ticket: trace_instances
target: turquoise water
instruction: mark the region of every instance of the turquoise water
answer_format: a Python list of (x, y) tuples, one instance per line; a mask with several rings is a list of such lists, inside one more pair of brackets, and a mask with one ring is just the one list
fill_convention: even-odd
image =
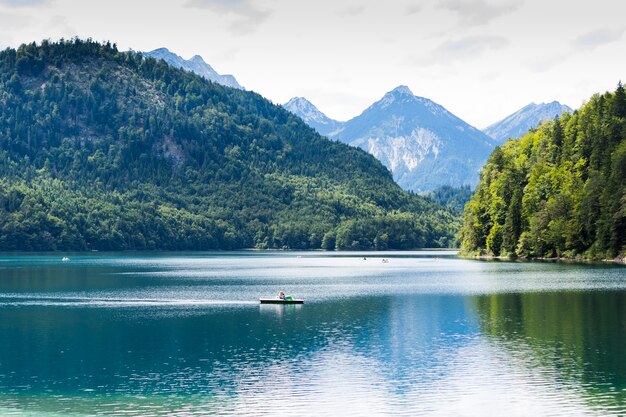
[[(597, 416), (626, 415), (626, 267), (599, 265), (474, 261), (455, 258), (452, 252), (370, 253), (237, 253), (163, 255), (71, 254), (65, 263), (61, 256), (0, 256), (0, 416), (172, 415), (420, 415)], [(258, 297), (275, 295), (279, 290), (306, 300), (303, 306), (259, 305)]]

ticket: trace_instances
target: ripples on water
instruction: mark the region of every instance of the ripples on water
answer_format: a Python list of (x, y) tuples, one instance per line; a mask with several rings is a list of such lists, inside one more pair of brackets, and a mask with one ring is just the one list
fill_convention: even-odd
[[(72, 262), (59, 263), (57, 257), (0, 257), (0, 415), (16, 416), (117, 415), (157, 416), (230, 415), (420, 415), (597, 416), (626, 414), (626, 371), (624, 363), (626, 314), (625, 268), (602, 266), (464, 261), (433, 252), (385, 254), (392, 262), (383, 265), (380, 254), (226, 254), (173, 257), (71, 256)], [(279, 288), (307, 299), (304, 306), (259, 306), (258, 296), (275, 294)]]

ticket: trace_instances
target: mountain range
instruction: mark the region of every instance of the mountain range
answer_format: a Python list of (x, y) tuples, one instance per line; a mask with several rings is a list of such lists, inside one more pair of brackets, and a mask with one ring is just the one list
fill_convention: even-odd
[(183, 59), (182, 57), (170, 51), (166, 48), (159, 48), (152, 51), (144, 53), (144, 56), (154, 58), (158, 60), (163, 60), (170, 65), (176, 68), (180, 68), (194, 73), (201, 76), (210, 81), (226, 86), (240, 89), (244, 89), (237, 81), (233, 75), (222, 75), (217, 72), (208, 64), (204, 60), (201, 56), (197, 55), (188, 60)]
[(315, 128), (321, 125), (319, 132), (325, 134), (330, 138), (364, 149), (376, 157), (391, 171), (396, 182), (405, 189), (417, 192), (429, 191), (442, 186), (451, 186), (458, 187), (466, 185), (476, 186), (480, 169), (494, 147), (494, 141), (482, 132), (468, 124), (448, 111), (440, 105), (426, 98), (415, 96), (407, 86), (400, 86), (387, 93), (358, 116), (344, 123), (338, 122), (328, 118), (305, 99), (293, 99), (284, 106)]
[(435, 203), (402, 190), (382, 164), (366, 152), (319, 135), (295, 115), (255, 93), (223, 86), (139, 53), (118, 51), (115, 45), (75, 39), (67, 41), (34, 43), (0, 51), (0, 250), (196, 250), (254, 248), (307, 249), (404, 249), (453, 246), (459, 223), (457, 215)]
[(389, 92), (380, 100), (372, 105), (360, 115), (346, 122), (339, 122), (328, 117), (304, 97), (293, 98), (283, 106), (302, 119), (321, 134), (333, 139), (362, 148), (378, 158), (393, 174), (394, 179), (405, 189), (417, 192), (427, 192), (443, 187), (473, 187), (477, 184), (479, 171), (496, 145), (503, 143), (509, 138), (521, 136), (544, 121), (572, 111), (569, 107), (556, 102), (528, 105), (513, 114), (481, 131), (471, 126), (436, 103), (426, 98), (415, 96), (407, 86), (401, 86)]
[(518, 138), (523, 136), (531, 129), (536, 127), (543, 122), (547, 120), (552, 120), (566, 112), (572, 113), (573, 109), (556, 101), (548, 103), (539, 103), (541, 104), (532, 103), (526, 106), (514, 113), (482, 130), (499, 144), (506, 142), (510, 138)]
[[(394, 178), (404, 189), (416, 192), (428, 192), (443, 186), (461, 187), (466, 186), (474, 187), (478, 180), (478, 173), (495, 145), (504, 143), (507, 139), (519, 137), (546, 120), (552, 119), (572, 109), (555, 101), (550, 103), (530, 104), (516, 112), (480, 131), (454, 115), (438, 104), (426, 98), (416, 96), (405, 86), (400, 86), (387, 94), (358, 116), (346, 122), (341, 122), (328, 117), (304, 97), (294, 97), (282, 106), (302, 119), (321, 135), (364, 149), (380, 160), (392, 173)], [(163, 60), (172, 66), (190, 71), (223, 85), (238, 88), (242, 88), (232, 75), (220, 75), (198, 55), (187, 61), (165, 48), (159, 48), (144, 55)]]
[[(294, 97), (282, 106), (302, 119), (319, 133), (332, 139), (362, 148), (376, 157), (392, 172), (394, 178), (402, 188), (416, 192), (428, 192), (443, 186), (461, 187), (466, 186), (474, 187), (477, 183), (479, 171), (496, 144), (504, 143), (508, 138), (519, 137), (542, 122), (573, 110), (557, 102), (536, 104), (532, 103), (511, 115), (481, 131), (473, 127), (429, 99), (416, 96), (405, 86), (400, 86), (387, 94), (358, 116), (346, 122), (331, 119), (304, 97)], [(242, 89), (232, 75), (220, 75), (198, 55), (186, 60), (164, 48), (159, 48), (144, 55), (163, 60), (172, 66), (190, 71), (223, 85)]]

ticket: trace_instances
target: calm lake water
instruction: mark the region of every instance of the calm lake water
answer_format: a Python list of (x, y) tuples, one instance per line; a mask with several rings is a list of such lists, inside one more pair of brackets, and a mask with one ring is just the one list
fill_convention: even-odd
[[(61, 262), (62, 255), (38, 256), (0, 255), (0, 416), (30, 416), (135, 415), (139, 416), (258, 415), (557, 416), (626, 416), (626, 267), (599, 265), (474, 261), (455, 258), (452, 252), (371, 253), (237, 253), (154, 255), (70, 254), (71, 261)], [(258, 297), (275, 295), (280, 290), (307, 300), (303, 306), (259, 305)]]

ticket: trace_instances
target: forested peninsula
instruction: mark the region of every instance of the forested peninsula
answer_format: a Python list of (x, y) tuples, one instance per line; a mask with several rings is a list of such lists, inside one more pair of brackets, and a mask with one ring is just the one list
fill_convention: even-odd
[(463, 254), (471, 256), (481, 255), (509, 257), (542, 258), (603, 259), (624, 261), (626, 253), (626, 94), (620, 82), (615, 92), (595, 95), (581, 109), (544, 124), (520, 139), (510, 140), (494, 151), (482, 171), (477, 190), (465, 209), (461, 237)]
[(68, 41), (34, 43), (0, 52), (0, 251), (107, 250), (198, 250), (256, 248), (354, 250), (453, 246), (460, 222), (450, 210), (398, 188), (388, 170), (364, 151), (323, 138), (300, 119), (257, 94), (215, 84), (200, 77), (133, 52), (119, 52), (114, 44), (75, 39)]

